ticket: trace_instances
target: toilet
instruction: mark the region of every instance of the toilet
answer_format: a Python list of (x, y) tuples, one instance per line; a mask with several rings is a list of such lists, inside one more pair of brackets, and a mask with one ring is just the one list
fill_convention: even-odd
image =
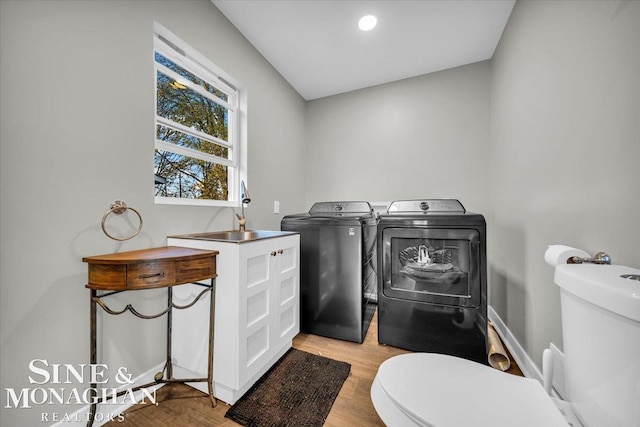
[(561, 290), (561, 299), (566, 395), (563, 400), (551, 397), (539, 381), (508, 374), (469, 360), (435, 353), (413, 353), (392, 357), (381, 364), (371, 387), (371, 397), (374, 407), (385, 424), (390, 427), (418, 426), (443, 427), (489, 426), (494, 427), (552, 427), (556, 426), (591, 427), (640, 427), (640, 270), (618, 265), (562, 264), (556, 266), (554, 280)]

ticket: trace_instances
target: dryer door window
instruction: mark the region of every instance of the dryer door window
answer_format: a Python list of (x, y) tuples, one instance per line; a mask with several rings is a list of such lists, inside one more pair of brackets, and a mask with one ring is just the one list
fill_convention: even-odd
[(480, 303), (480, 266), (479, 233), (472, 229), (424, 229), (388, 228), (383, 231), (383, 293), (390, 297), (465, 307), (477, 307)]

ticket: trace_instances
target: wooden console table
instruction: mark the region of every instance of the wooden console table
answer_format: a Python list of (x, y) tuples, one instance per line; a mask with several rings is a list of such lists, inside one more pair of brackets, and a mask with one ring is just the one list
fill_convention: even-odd
[[(129, 311), (137, 317), (144, 319), (152, 319), (167, 314), (167, 356), (163, 370), (154, 376), (155, 381), (120, 392), (117, 396), (162, 383), (207, 382), (212, 407), (217, 406), (213, 391), (213, 372), (215, 300), (216, 257), (219, 252), (214, 250), (204, 250), (171, 246), (148, 249), (87, 257), (81, 259), (88, 264), (88, 283), (85, 288), (90, 289), (90, 356), (92, 365), (97, 364), (97, 305), (109, 314), (116, 315)], [(210, 293), (209, 341), (208, 373), (206, 378), (174, 379), (172, 370), (171, 349), (172, 309), (189, 309), (206, 293)], [(167, 308), (161, 312), (153, 315), (145, 315), (138, 312), (129, 303), (122, 311), (114, 311), (107, 306), (102, 299), (111, 295), (126, 291), (159, 288), (167, 287), (168, 299)], [(174, 305), (172, 295), (172, 286), (191, 283), (204, 287), (203, 291), (195, 297), (193, 301), (184, 306)], [(102, 399), (97, 398), (97, 384), (92, 383), (90, 392), (92, 397), (87, 427), (92, 427), (98, 403), (102, 403)], [(196, 282), (211, 279), (210, 285)]]

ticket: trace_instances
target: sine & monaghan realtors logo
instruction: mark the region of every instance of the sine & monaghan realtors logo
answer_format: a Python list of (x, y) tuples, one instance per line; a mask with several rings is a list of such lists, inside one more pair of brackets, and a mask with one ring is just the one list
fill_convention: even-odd
[[(29, 371), (28, 380), (31, 387), (19, 388), (5, 388), (5, 409), (27, 409), (40, 408), (42, 412), (40, 417), (42, 422), (88, 421), (90, 416), (88, 410), (84, 413), (53, 412), (47, 409), (55, 405), (88, 405), (99, 404), (115, 405), (119, 407), (141, 404), (152, 404), (157, 405), (155, 388), (150, 391), (143, 388), (139, 389), (142, 394), (137, 400), (135, 393), (138, 389), (133, 386), (135, 382), (127, 368), (121, 367), (111, 372), (107, 364), (64, 364), (50, 363), (45, 359), (35, 359), (30, 361), (28, 365)], [(100, 411), (95, 414), (94, 421), (124, 421), (124, 416), (120, 413), (116, 414)], [(111, 379), (117, 383), (118, 387), (108, 387), (107, 385)]]

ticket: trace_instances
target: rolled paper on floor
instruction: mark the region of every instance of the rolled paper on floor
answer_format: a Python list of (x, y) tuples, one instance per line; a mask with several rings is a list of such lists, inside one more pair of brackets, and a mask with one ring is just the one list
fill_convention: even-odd
[(567, 246), (563, 245), (549, 245), (545, 253), (545, 259), (546, 263), (554, 267), (561, 264), (566, 264), (568, 260), (575, 256), (582, 258), (590, 258), (590, 255), (586, 252), (582, 250)]
[(488, 333), (488, 361), (490, 366), (501, 371), (505, 371), (509, 369), (510, 365), (510, 360), (505, 349), (504, 348), (500, 339), (492, 324), (490, 322), (487, 327)]

